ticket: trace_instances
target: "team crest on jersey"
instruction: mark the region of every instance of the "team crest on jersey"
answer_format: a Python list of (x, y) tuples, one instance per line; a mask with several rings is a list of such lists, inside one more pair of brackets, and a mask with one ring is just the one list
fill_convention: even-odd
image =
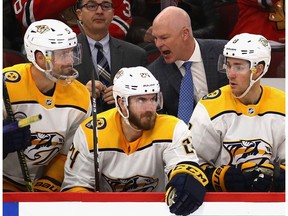
[(21, 78), (20, 74), (16, 71), (8, 71), (3, 74), (5, 79), (5, 81), (10, 82), (17, 82), (21, 80)]
[(237, 164), (242, 163), (248, 161), (262, 161), (267, 160), (269, 161), (272, 155), (272, 146), (268, 143), (264, 141), (261, 139), (258, 139), (254, 140), (242, 140), (231, 142), (224, 142), (224, 147), (230, 154), (230, 164)]
[(154, 191), (154, 190), (158, 184), (159, 180), (158, 178), (153, 178), (144, 176), (136, 175), (138, 176), (133, 176), (129, 178), (121, 179), (120, 178), (114, 179), (108, 177), (103, 174), (102, 175), (111, 188), (113, 192), (150, 192)]
[(214, 99), (220, 96), (221, 94), (221, 90), (219, 89), (217, 90), (216, 90), (213, 92), (206, 95), (202, 97), (203, 100)]
[(47, 165), (47, 164), (62, 148), (64, 144), (64, 138), (63, 136), (59, 134), (54, 132), (50, 133), (37, 132), (32, 134), (31, 135), (31, 139), (32, 145), (25, 150), (26, 156), (27, 156), (29, 160), (33, 161), (34, 165)]

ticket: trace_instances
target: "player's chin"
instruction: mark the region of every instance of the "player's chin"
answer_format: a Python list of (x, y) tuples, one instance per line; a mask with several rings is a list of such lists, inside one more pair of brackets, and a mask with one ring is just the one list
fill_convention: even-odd
[(141, 126), (143, 130), (148, 130), (153, 129), (153, 128), (155, 124), (155, 117), (144, 117), (141, 121)]

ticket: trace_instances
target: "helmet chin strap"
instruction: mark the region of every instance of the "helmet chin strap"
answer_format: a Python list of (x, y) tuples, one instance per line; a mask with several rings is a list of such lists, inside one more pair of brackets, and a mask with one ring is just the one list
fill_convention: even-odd
[(52, 71), (45, 70), (40, 67), (35, 61), (34, 63), (33, 63), (36, 68), (42, 72), (45, 73), (46, 77), (52, 81), (56, 83), (57, 81), (58, 80), (49, 73)]
[[(236, 98), (240, 99), (241, 98), (245, 97), (250, 90), (254, 84), (255, 83), (259, 80), (260, 80), (260, 78), (265, 74), (263, 73), (255, 80), (253, 80), (253, 72), (252, 72), (251, 71), (250, 79), (250, 83), (246, 90), (239, 96), (237, 96), (232, 93), (233, 97)], [(252, 70), (253, 71), (253, 68)]]

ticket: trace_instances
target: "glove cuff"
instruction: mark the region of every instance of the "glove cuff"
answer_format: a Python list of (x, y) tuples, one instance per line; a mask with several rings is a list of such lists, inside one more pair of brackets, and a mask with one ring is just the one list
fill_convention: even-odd
[(212, 175), (212, 184), (215, 191), (226, 192), (227, 190), (226, 185), (225, 187), (225, 182), (224, 178), (226, 173), (230, 167), (231, 166), (226, 166), (222, 165), (222, 166), (217, 167), (214, 171)]
[(183, 173), (181, 174), (185, 173), (188, 174), (192, 176), (197, 180), (205, 187), (209, 182), (205, 174), (202, 170), (196, 163), (195, 165), (189, 164), (179, 164), (170, 172), (169, 179), (170, 181), (176, 174)]
[(42, 178), (38, 180), (34, 183), (34, 191), (43, 192), (60, 192), (61, 186), (61, 184), (57, 181), (46, 176), (47, 177)]

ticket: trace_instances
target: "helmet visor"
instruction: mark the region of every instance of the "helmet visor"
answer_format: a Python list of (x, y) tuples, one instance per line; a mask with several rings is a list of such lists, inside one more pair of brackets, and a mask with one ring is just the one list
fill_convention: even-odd
[(46, 53), (46, 71), (48, 71), (53, 78), (59, 81), (64, 81), (67, 83), (65, 84), (70, 84), (74, 79), (78, 77), (79, 74), (78, 71), (73, 68), (74, 65), (79, 65), (82, 61), (82, 57), (81, 46), (79, 43), (76, 47), (58, 50), (48, 51)]

